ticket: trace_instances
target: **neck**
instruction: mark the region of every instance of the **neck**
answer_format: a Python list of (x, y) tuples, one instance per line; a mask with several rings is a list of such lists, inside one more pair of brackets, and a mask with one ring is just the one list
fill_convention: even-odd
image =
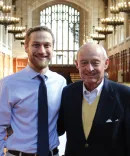
[(93, 85), (95, 84), (85, 84), (86, 89), (91, 92), (93, 90), (99, 86), (97, 84)]
[(99, 84), (103, 81), (101, 80), (94, 83), (94, 82), (89, 83), (85, 82), (84, 83), (84, 84), (87, 90), (91, 92), (92, 91), (99, 86)]
[(45, 74), (49, 69), (49, 67), (47, 66), (43, 68), (41, 68), (41, 69), (36, 67), (33, 65), (29, 63), (30, 68), (31, 68), (37, 72), (41, 74)]

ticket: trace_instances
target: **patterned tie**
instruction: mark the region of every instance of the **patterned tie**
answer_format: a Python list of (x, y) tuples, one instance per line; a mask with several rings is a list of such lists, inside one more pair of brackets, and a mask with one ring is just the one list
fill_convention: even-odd
[(38, 156), (48, 156), (49, 152), (49, 145), (48, 124), (48, 110), (47, 93), (47, 89), (43, 78), (41, 77), (43, 76), (38, 75), (38, 77), (41, 81), (39, 88), (38, 97), (38, 135), (37, 152)]

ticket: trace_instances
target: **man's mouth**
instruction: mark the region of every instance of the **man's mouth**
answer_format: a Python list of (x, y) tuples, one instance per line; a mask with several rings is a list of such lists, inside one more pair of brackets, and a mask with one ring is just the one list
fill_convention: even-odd
[(44, 56), (35, 56), (36, 58), (40, 60), (43, 60), (49, 57), (46, 55)]
[(89, 77), (93, 77), (97, 74), (84, 74)]

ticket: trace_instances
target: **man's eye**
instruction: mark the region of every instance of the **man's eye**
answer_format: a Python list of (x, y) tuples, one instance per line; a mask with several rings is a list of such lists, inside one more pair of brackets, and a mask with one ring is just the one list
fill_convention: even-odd
[(100, 62), (96, 61), (92, 62), (92, 64), (96, 66), (99, 65)]
[(47, 48), (51, 46), (50, 44), (49, 44), (43, 45)]
[(40, 44), (33, 44), (32, 46), (36, 48), (40, 47)]
[(89, 64), (87, 63), (89, 62), (85, 61), (80, 63), (83, 65)]

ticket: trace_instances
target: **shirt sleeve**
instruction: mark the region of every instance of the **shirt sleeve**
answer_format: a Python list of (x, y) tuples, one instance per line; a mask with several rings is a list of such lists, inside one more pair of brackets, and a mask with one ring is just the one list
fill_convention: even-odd
[(6, 144), (6, 140), (5, 142), (4, 138), (6, 135), (6, 130), (5, 130), (8, 124), (9, 125), (10, 125), (11, 111), (11, 107), (9, 101), (9, 91), (7, 85), (4, 80), (3, 78), (0, 82), (0, 156), (4, 156), (4, 147), (7, 147), (5, 146)]

